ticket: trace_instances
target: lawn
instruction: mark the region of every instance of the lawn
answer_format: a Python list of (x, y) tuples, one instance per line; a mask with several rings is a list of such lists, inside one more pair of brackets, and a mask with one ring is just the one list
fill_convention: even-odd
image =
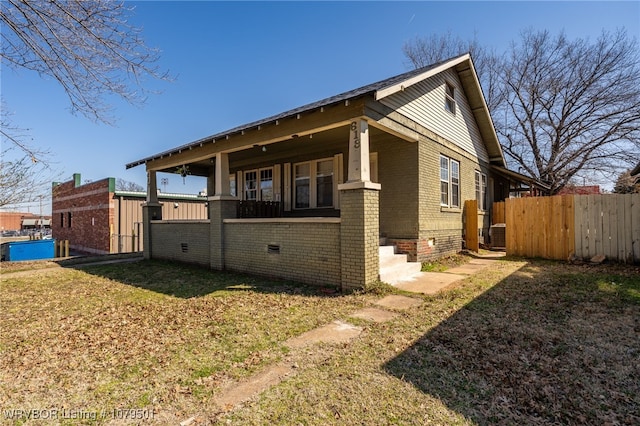
[[(473, 276), (435, 296), (424, 297), (422, 306), (402, 313), (387, 323), (371, 323), (348, 315), (382, 297), (374, 293), (342, 295), (320, 288), (151, 261), (70, 269), (63, 268), (34, 271), (33, 275), (1, 275), (0, 360), (0, 409), (61, 409), (97, 413), (129, 408), (153, 410), (153, 418), (141, 422), (147, 424), (175, 424), (195, 416), (194, 424), (507, 424), (595, 423), (630, 424), (640, 423), (640, 271), (637, 267), (568, 265), (559, 263), (510, 259)], [(239, 380), (277, 362), (296, 363), (296, 374), (232, 411), (222, 412), (211, 401), (228, 382)], [(286, 339), (339, 318), (365, 328), (361, 336), (348, 344), (320, 345), (294, 352), (283, 344)], [(61, 424), (126, 424), (108, 414), (102, 419), (64, 419)]]

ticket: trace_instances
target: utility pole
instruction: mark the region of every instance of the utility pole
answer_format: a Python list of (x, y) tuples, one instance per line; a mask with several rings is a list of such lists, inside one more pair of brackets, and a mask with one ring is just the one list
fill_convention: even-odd
[(43, 226), (44, 228), (43, 222), (42, 203), (43, 195), (41, 195), (39, 196), (40, 208), (40, 234), (42, 239), (43, 231)]

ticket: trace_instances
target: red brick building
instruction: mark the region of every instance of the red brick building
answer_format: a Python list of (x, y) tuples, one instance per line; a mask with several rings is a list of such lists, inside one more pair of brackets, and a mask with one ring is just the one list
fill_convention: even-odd
[[(79, 252), (101, 254), (142, 251), (142, 205), (146, 199), (146, 192), (116, 191), (115, 178), (107, 178), (81, 185), (81, 174), (75, 173), (71, 181), (60, 183), (54, 182), (52, 189), (52, 235), (55, 240), (69, 240), (71, 249)], [(186, 194), (158, 194), (163, 204), (163, 217), (175, 219), (207, 219), (206, 197)]]
[(27, 212), (0, 212), (0, 231), (15, 231), (32, 228), (38, 228), (42, 225), (44, 227), (49, 227), (51, 216), (42, 216)]

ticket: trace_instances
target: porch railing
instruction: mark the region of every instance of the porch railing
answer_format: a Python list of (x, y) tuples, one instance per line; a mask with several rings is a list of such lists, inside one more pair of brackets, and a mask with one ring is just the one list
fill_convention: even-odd
[(267, 218), (282, 217), (282, 202), (268, 201), (243, 200), (238, 202), (237, 207), (237, 218)]

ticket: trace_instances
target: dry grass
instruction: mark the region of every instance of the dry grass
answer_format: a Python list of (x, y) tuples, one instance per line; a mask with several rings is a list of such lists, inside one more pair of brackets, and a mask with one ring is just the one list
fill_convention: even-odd
[(462, 265), (468, 262), (468, 261), (473, 258), (468, 255), (464, 254), (457, 254), (450, 256), (446, 257), (436, 260), (425, 262), (423, 262), (421, 270), (424, 272), (443, 272), (454, 267)]
[[(318, 289), (291, 283), (266, 281), (232, 274), (217, 274), (195, 268), (152, 262), (91, 267), (29, 277), (2, 277), (3, 314), (0, 318), (0, 409), (66, 407), (72, 409), (154, 408), (154, 424), (175, 424), (195, 415), (197, 424), (639, 424), (640, 416), (640, 269), (605, 265), (596, 267), (517, 259), (498, 262), (497, 266), (472, 276), (450, 290), (425, 299), (425, 303), (387, 323), (357, 323), (365, 328), (363, 334), (349, 345), (322, 345), (291, 354), (282, 341), (335, 319), (347, 319), (350, 313), (376, 299), (369, 294), (331, 295), (329, 289)], [(295, 375), (230, 413), (219, 413), (210, 401), (223, 385), (285, 358), (298, 366)]]
[(364, 336), (347, 347), (322, 351), (311, 365), (297, 376), (264, 393), (260, 399), (228, 416), (233, 424), (595, 424), (639, 424), (640, 405), (640, 278), (639, 269), (613, 266), (582, 267), (539, 261), (528, 263), (511, 260), (469, 278), (452, 290), (425, 299), (423, 306), (389, 323), (369, 325)]
[(273, 282), (232, 274), (217, 274), (201, 269), (155, 262), (87, 267), (83, 270), (41, 271), (30, 277), (2, 278), (3, 313), (0, 322), (2, 333), (0, 340), (0, 409), (66, 407), (94, 411), (118, 407), (155, 409), (157, 424), (176, 424), (196, 412), (214, 418), (215, 407), (206, 407), (206, 402), (221, 385), (252, 373), (262, 366), (279, 360), (288, 350), (280, 343), (288, 338), (326, 323), (364, 305), (367, 295), (332, 296), (327, 289), (319, 289), (286, 282)]

